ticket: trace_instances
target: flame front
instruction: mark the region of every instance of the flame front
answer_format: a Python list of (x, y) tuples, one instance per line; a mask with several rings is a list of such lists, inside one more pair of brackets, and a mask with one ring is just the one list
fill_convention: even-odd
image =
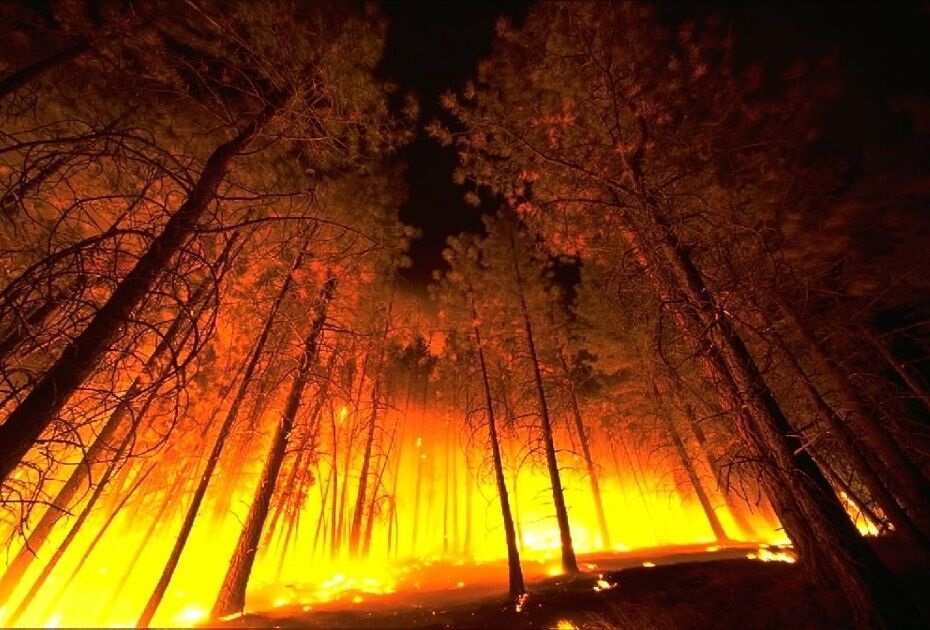
[[(270, 536), (267, 531), (250, 581), (248, 610), (290, 607), (304, 611), (327, 602), (358, 604), (394, 591), (465, 587), (457, 575), (449, 575), (449, 584), (420, 582), (424, 567), (441, 561), (459, 565), (496, 562), (505, 557), (503, 530), (492, 477), (483, 460), (484, 445), (472, 434), (418, 407), (395, 411), (384, 419), (383, 434), (395, 433), (394, 447), (387, 453), (387, 437), (375, 464), (383, 473), (376, 486), (369, 547), (353, 558), (348, 549), (351, 509), (361, 465), (360, 426), (366, 419), (345, 405), (335, 405), (333, 432), (321, 431), (313, 481), (296, 512), (282, 511)], [(105, 525), (106, 509), (92, 518), (17, 623), (29, 626), (88, 625), (122, 627), (134, 624), (173, 545), (187, 501), (184, 492), (169, 497), (154, 483), (144, 486), (121, 508), (101, 539), (93, 540)], [(716, 541), (702, 507), (678, 481), (671, 465), (651, 467), (645, 454), (653, 445), (626, 448), (626, 459), (618, 458), (616, 442), (592, 433), (591, 445), (599, 460), (616, 464), (598, 469), (613, 551), (701, 542), (714, 551), (729, 541)], [(206, 620), (228, 563), (262, 467), (267, 437), (252, 440), (244, 462), (232, 455), (224, 456), (165, 598), (152, 623), (162, 626), (188, 626)], [(540, 565), (540, 573), (559, 574), (560, 534), (553, 515), (550, 481), (544, 467), (528, 456), (522, 466), (508, 466), (508, 483), (523, 561)], [(605, 550), (582, 457), (564, 449), (559, 456), (575, 551), (585, 553)], [(786, 543), (769, 513), (745, 507), (736, 516), (719, 492), (713, 491), (715, 511), (732, 540)], [(34, 562), (10, 601), (14, 606), (43, 569), (43, 561)], [(516, 454), (524, 440), (515, 430), (504, 441), (505, 450)], [(145, 464), (124, 471), (121, 485), (129, 485)], [(58, 526), (46, 549), (53, 549), (69, 528)], [(564, 428), (556, 432), (559, 443), (571, 444), (573, 436)], [(784, 559), (783, 552), (763, 551), (758, 559)], [(118, 491), (109, 500), (120, 500)]]

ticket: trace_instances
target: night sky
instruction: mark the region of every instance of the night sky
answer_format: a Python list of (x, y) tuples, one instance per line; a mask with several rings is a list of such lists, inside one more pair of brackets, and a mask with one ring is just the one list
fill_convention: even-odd
[[(525, 14), (530, 2), (438, 1), (394, 0), (381, 3), (390, 20), (387, 48), (381, 69), (383, 76), (398, 83), (401, 91), (415, 93), (420, 100), (422, 123), (442, 116), (437, 100), (444, 91), (457, 89), (472, 76), (479, 60), (490, 54), (495, 22), (502, 13), (511, 16), (517, 24)], [(413, 143), (404, 149), (400, 157), (408, 163), (409, 198), (401, 208), (401, 220), (423, 230), (423, 237), (412, 244), (410, 255), (415, 265), (404, 273), (413, 287), (424, 287), (434, 270), (442, 264), (441, 253), (447, 237), (464, 231), (481, 230), (481, 211), (463, 203), (464, 189), (452, 183), (451, 178), (456, 161), (454, 148), (444, 148), (421, 132)]]
[[(841, 158), (848, 164), (850, 180), (878, 175), (915, 179), (930, 172), (926, 148), (930, 135), (930, 74), (925, 67), (930, 58), (930, 3), (690, 3), (658, 4), (658, 14), (668, 25), (718, 14), (733, 27), (741, 63), (760, 62), (772, 74), (780, 73), (796, 62), (835, 58), (843, 83), (843, 91), (822, 123), (821, 151)], [(442, 91), (459, 88), (473, 73), (477, 62), (490, 53), (495, 21), (504, 13), (520, 24), (532, 2), (427, 1), (394, 0), (381, 3), (390, 20), (387, 48), (381, 69), (382, 76), (398, 83), (401, 91), (415, 93), (420, 99), (423, 124), (442, 115), (437, 103)], [(423, 229), (423, 237), (414, 242), (410, 253), (414, 266), (404, 273), (413, 288), (422, 287), (442, 264), (441, 253), (446, 237), (462, 231), (480, 231), (480, 212), (493, 210), (493, 202), (478, 210), (462, 202), (464, 190), (450, 181), (456, 158), (453, 148), (443, 148), (422, 133), (399, 157), (408, 163), (409, 198), (401, 207), (401, 220)], [(909, 217), (927, 227), (920, 217)]]

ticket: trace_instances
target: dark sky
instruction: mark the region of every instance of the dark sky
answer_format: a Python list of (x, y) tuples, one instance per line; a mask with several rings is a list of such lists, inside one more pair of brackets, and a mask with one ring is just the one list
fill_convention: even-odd
[[(660, 19), (669, 24), (719, 13), (734, 29), (739, 57), (746, 62), (762, 62), (770, 72), (778, 73), (797, 61), (835, 56), (844, 82), (844, 90), (823, 123), (824, 151), (845, 157), (854, 173), (860, 173), (869, 156), (926, 135), (930, 126), (930, 28), (930, 3), (787, 3), (765, 2), (727, 3), (677, 2), (657, 5)], [(477, 62), (490, 53), (495, 20), (502, 14), (510, 15), (518, 24), (525, 16), (531, 2), (514, 2), (385, 0), (382, 5), (390, 21), (387, 48), (381, 70), (384, 76), (398, 83), (401, 90), (419, 95), (424, 123), (441, 114), (436, 103), (442, 91), (459, 88), (473, 73)], [(425, 235), (414, 243), (410, 253), (415, 265), (404, 274), (414, 287), (424, 285), (441, 262), (441, 252), (447, 235), (480, 229), (480, 211), (463, 204), (463, 190), (450, 181), (455, 162), (454, 149), (443, 148), (422, 134), (401, 155), (408, 163), (409, 198), (401, 208), (401, 220), (422, 229)], [(907, 168), (922, 168), (925, 155)], [(868, 168), (883, 168), (873, 159)]]
[[(390, 20), (387, 48), (381, 69), (384, 76), (398, 83), (401, 90), (416, 93), (420, 99), (422, 122), (426, 122), (440, 115), (438, 100), (443, 91), (457, 89), (473, 75), (477, 62), (490, 54), (495, 22), (503, 13), (519, 21), (525, 14), (529, 2), (387, 0), (381, 3)], [(400, 155), (408, 162), (409, 197), (400, 210), (402, 221), (423, 229), (424, 236), (413, 243), (410, 253), (415, 265), (404, 274), (412, 285), (424, 285), (442, 262), (441, 253), (447, 236), (466, 231), (477, 231), (481, 229), (480, 211), (463, 203), (464, 190), (451, 182), (451, 175), (456, 162), (454, 149), (441, 147), (423, 134)]]

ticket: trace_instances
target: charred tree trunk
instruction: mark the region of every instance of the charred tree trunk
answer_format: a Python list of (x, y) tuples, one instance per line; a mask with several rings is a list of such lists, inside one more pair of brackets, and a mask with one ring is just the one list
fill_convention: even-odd
[[(893, 626), (919, 614), (906, 596), (894, 591), (890, 574), (853, 525), (832, 488), (783, 414), (744, 343), (735, 330), (728, 314), (719, 307), (687, 250), (661, 216), (638, 179), (633, 182), (642, 194), (643, 208), (625, 214), (629, 229), (626, 235), (640, 256), (646, 256), (646, 269), (663, 299), (674, 298), (670, 303), (679, 305), (675, 312), (676, 319), (684, 332), (704, 345), (703, 358), (707, 371), (736, 414), (737, 426), (743, 441), (760, 463), (759, 472), (778, 515), (792, 539), (800, 548), (811, 576), (822, 583), (832, 581), (840, 585), (858, 623), (880, 627)], [(658, 251), (651, 251), (647, 245), (658, 245)], [(651, 238), (649, 243), (640, 242), (643, 236)]]
[(575, 385), (568, 363), (561, 351), (559, 355), (569, 391), (569, 397), (576, 430), (579, 436), (596, 511), (599, 526), (601, 534), (602, 546), (605, 550), (612, 547), (600, 489), (599, 476), (591, 452), (587, 434), (577, 397)]
[[(119, 579), (116, 588), (100, 609), (96, 623), (102, 626), (106, 616), (120, 598), (129, 579), (136, 567), (157, 527), (163, 523), (166, 516), (170, 516), (170, 508), (175, 505), (178, 496), (183, 493), (189, 479), (189, 467), (185, 467), (177, 476), (161, 501), (142, 538), (141, 543), (137, 546)], [(54, 604), (64, 595), (67, 586), (57, 594), (55, 602), (48, 608), (54, 608)], [(80, 566), (72, 574), (66, 585), (70, 583), (76, 576)], [(90, 552), (86, 552), (80, 564), (85, 563)]]
[(915, 548), (920, 550), (926, 558), (930, 558), (930, 539), (918, 528), (909, 515), (888, 488), (864, 453), (857, 439), (840, 416), (824, 399), (792, 351), (776, 331), (771, 337), (793, 370), (798, 376), (807, 399), (816, 411), (817, 415), (839, 442), (847, 459), (868, 490), (870, 495), (893, 525)]
[(334, 293), (336, 281), (334, 277), (329, 277), (321, 292), (315, 317), (305, 340), (297, 372), (292, 383), (283, 414), (275, 435), (251, 506), (212, 611), (212, 618), (220, 618), (243, 610), (245, 606), (245, 595), (250, 575), (257, 553), (262, 531), (287, 448), (289, 438), (291, 434), (312, 367), (317, 358), (319, 341), (325, 323), (327, 307)]
[[(755, 529), (744, 514), (747, 502), (739, 497), (735, 497), (719, 455), (714, 453), (705, 433), (697, 420), (693, 406), (689, 403), (684, 403), (684, 412), (692, 433), (704, 455), (716, 482), (716, 487), (726, 504), (733, 521), (745, 537), (751, 540), (757, 535)], [(673, 383), (675, 387), (675, 394), (679, 401), (681, 400), (677, 378), (673, 378)]]
[(790, 321), (813, 355), (818, 370), (829, 378), (830, 382), (838, 391), (851, 412), (848, 417), (852, 429), (860, 435), (864, 443), (884, 464), (888, 473), (887, 481), (893, 484), (892, 490), (912, 521), (920, 530), (925, 539), (930, 539), (930, 482), (905, 452), (876, 415), (872, 412), (839, 369), (813, 334), (800, 320), (794, 309), (776, 292), (774, 297), (782, 313)]
[(552, 427), (534, 337), (529, 311), (523, 291), (523, 280), (517, 257), (515, 238), (511, 234), (511, 251), (514, 270), (518, 288), (518, 297), (534, 380), (537, 400), (542, 427), (542, 433), (554, 504), (561, 542), (562, 568), (566, 573), (573, 574), (579, 571), (571, 537), (570, 528), (554, 443)]
[[(97, 486), (80, 514), (45, 565), (28, 592), (20, 602), (12, 614), (3, 622), (9, 626), (16, 626), (20, 618), (30, 605), (73, 542), (111, 479), (115, 464), (114, 461), (99, 481)], [(88, 547), (89, 551), (92, 551), (113, 520), (155, 467), (150, 465), (134, 482), (132, 487), (125, 493), (120, 502), (109, 515), (106, 521)], [(128, 435), (121, 446), (121, 450), (125, 450), (131, 440)]]
[(713, 533), (717, 541), (723, 543), (728, 542), (729, 538), (726, 533), (707, 494), (682, 437), (676, 426), (668, 408), (664, 401), (656, 383), (653, 381), (652, 385), (654, 394), (657, 402), (661, 408), (660, 415), (666, 429), (680, 459)]
[[(63, 515), (67, 513), (78, 492), (90, 479), (92, 468), (103, 459), (110, 447), (110, 443), (130, 413), (132, 404), (144, 387), (147, 377), (178, 340), (182, 346), (190, 333), (190, 328), (177, 340), (187, 321), (195, 321), (206, 306), (203, 299), (208, 290), (207, 284), (202, 284), (187, 303), (196, 310), (189, 320), (184, 312), (178, 315), (144, 365), (142, 371), (132, 382), (94, 440), (84, 453), (82, 460), (56, 494), (49, 507), (32, 530), (23, 546), (9, 564), (0, 581), (0, 601), (6, 601), (53, 530), (55, 525)], [(156, 394), (153, 390), (137, 416), (136, 426)], [(221, 260), (225, 262), (226, 249)]]
[(242, 380), (224, 420), (217, 433), (214, 443), (171, 552), (161, 575), (137, 623), (137, 627), (146, 628), (151, 622), (164, 596), (185, 547), (206, 492), (227, 440), (236, 421), (259, 362), (281, 303), (292, 285), (294, 272), (299, 268), (305, 254), (305, 243), (296, 257), (290, 270), (273, 302), (264, 322), (263, 327), (254, 345), (244, 369)]
[(376, 432), (380, 399), (381, 378), (380, 374), (375, 380), (372, 395), (372, 411), (369, 419), (358, 488), (349, 535), (349, 552), (351, 557), (358, 557), (359, 547), (361, 541), (363, 520), (365, 510), (368, 487), (368, 480)]
[(473, 296), (469, 294), (473, 318), (473, 330), (481, 374), (488, 423), (489, 439), (495, 478), (504, 527), (507, 548), (509, 579), (509, 595), (515, 600), (526, 592), (517, 543), (516, 533), (510, 507), (504, 472), (500, 446), (493, 406), (493, 400), (480, 332), (478, 315)]
[(0, 479), (5, 481), (73, 394), (91, 375), (119, 335), (121, 328), (144, 299), (174, 256), (192, 235), (197, 223), (209, 205), (216, 199), (217, 191), (234, 158), (244, 150), (279, 110), (281, 104), (272, 102), (231, 140), (221, 145), (212, 153), (188, 198), (169, 220), (162, 231), (82, 332), (67, 346), (58, 359), (0, 427)]
[(382, 462), (375, 476), (375, 480), (369, 502), (364, 535), (362, 540), (361, 557), (366, 559), (369, 557), (373, 534), (373, 530), (377, 509), (380, 489), (384, 486), (384, 475), (387, 470), (390, 459), (390, 454), (392, 451), (396, 440), (398, 427), (395, 421), (390, 440), (385, 450), (382, 446)]

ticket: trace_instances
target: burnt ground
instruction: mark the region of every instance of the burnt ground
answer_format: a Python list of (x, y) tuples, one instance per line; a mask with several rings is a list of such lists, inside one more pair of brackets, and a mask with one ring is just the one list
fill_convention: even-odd
[[(574, 579), (533, 576), (527, 581), (530, 594), (520, 613), (507, 601), (505, 584), (484, 584), (401, 592), (369, 599), (355, 605), (346, 599), (314, 607), (306, 611), (299, 606), (246, 615), (228, 622), (209, 624), (216, 627), (396, 628), (622, 628), (629, 629), (810, 628), (849, 628), (852, 622), (836, 593), (812, 588), (805, 579), (802, 565), (746, 559), (746, 546), (714, 552), (686, 548), (579, 558), (589, 570)], [(897, 587), (911, 592), (915, 601), (930, 602), (930, 572), (896, 549), (893, 541), (880, 541), (879, 551), (895, 569)], [(422, 569), (426, 578), (432, 575), (453, 579), (483, 575), (487, 567), (438, 564)], [(611, 588), (595, 590), (601, 579)], [(643, 561), (655, 562), (655, 567), (642, 566)]]

